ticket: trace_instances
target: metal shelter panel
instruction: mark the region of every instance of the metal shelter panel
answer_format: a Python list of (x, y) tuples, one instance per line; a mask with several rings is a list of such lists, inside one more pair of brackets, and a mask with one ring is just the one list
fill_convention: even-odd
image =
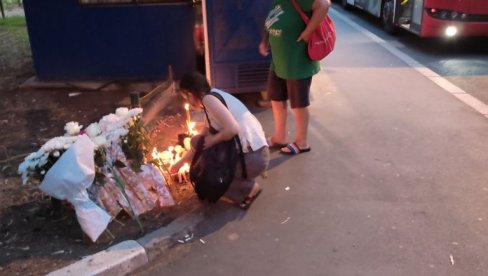
[(207, 73), (213, 86), (227, 90), (233, 93), (250, 92), (258, 92), (264, 90), (268, 73), (270, 58), (261, 56), (258, 50), (258, 46), (262, 37), (264, 26), (264, 22), (270, 7), (270, 1), (242, 0), (207, 0), (203, 2), (205, 16), (208, 53), (207, 59), (208, 67)]
[(175, 4), (121, 4), (86, 5), (80, 4), (78, 0), (24, 0), (24, 7), (36, 74), (38, 79), (46, 81), (101, 80), (159, 80), (168, 77), (168, 66), (171, 65), (176, 78), (195, 68), (193, 41), (193, 33), (194, 16), (191, 2)]

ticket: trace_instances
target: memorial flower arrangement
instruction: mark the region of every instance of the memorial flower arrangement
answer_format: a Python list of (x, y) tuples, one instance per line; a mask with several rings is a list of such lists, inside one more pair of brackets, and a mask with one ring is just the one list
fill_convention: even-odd
[(145, 127), (140, 115), (142, 108), (118, 108), (115, 113), (106, 115), (98, 122), (93, 123), (84, 129), (78, 122), (70, 122), (65, 125), (65, 132), (64, 136), (55, 137), (46, 142), (39, 150), (27, 156), (19, 166), (18, 171), (21, 175), (23, 184), (31, 183), (40, 184), (39, 189), (51, 196), (60, 200), (68, 200), (75, 208), (76, 214), (83, 231), (95, 242), (99, 236), (106, 228), (112, 217), (116, 216), (120, 210), (125, 210), (135, 218), (143, 231), (142, 225), (138, 219), (138, 215), (153, 208), (157, 205), (166, 206), (174, 204), (173, 200), (166, 186), (163, 177), (155, 173), (159, 172), (147, 164), (145, 158), (147, 151), (151, 147)]
[(139, 171), (141, 166), (145, 161), (145, 156), (149, 147), (150, 143), (147, 137), (147, 131), (142, 120), (138, 115), (142, 112), (142, 108), (137, 108), (129, 110), (128, 108), (118, 108), (115, 114), (111, 114), (104, 116), (100, 122), (91, 123), (85, 130), (78, 122), (68, 122), (64, 128), (65, 132), (64, 136), (55, 137), (47, 141), (39, 150), (28, 155), (19, 166), (18, 172), (22, 177), (22, 182), (25, 186), (28, 182), (35, 183), (41, 183), (45, 175), (67, 149), (79, 139), (80, 135), (87, 135), (95, 145), (95, 151), (94, 156), (98, 171), (97, 180), (103, 177), (101, 169), (106, 165), (106, 149), (113, 144), (120, 144), (133, 170)]
[(39, 183), (43, 180), (45, 175), (67, 149), (78, 140), (80, 134), (86, 133), (97, 147), (97, 155), (101, 155), (103, 150), (108, 144), (106, 139), (99, 131), (98, 123), (90, 124), (85, 131), (81, 131), (82, 126), (75, 122), (70, 122), (65, 125), (65, 130), (66, 132), (64, 136), (55, 137), (47, 141), (39, 150), (28, 155), (25, 159), (19, 166), (18, 171), (22, 178), (22, 182), (24, 185), (29, 182)]

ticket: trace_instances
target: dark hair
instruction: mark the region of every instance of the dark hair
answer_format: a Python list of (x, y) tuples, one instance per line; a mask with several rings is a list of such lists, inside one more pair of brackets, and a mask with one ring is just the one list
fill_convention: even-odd
[(211, 89), (210, 85), (207, 80), (205, 76), (200, 73), (195, 71), (195, 72), (188, 73), (186, 74), (181, 78), (179, 86), (180, 90), (185, 90), (189, 92), (194, 96), (201, 99), (205, 95), (209, 93)]

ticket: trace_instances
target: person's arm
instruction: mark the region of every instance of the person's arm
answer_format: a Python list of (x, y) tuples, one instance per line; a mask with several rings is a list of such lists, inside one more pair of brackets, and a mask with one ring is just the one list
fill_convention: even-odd
[(298, 41), (304, 40), (302, 41), (308, 42), (313, 32), (324, 19), (326, 16), (328, 12), (330, 5), (330, 0), (315, 0), (312, 5), (312, 16), (309, 21), (305, 29), (300, 35), (297, 40)]
[(221, 128), (218, 133), (214, 135), (210, 134), (205, 137), (204, 149), (208, 148), (222, 141), (227, 141), (239, 133), (239, 126), (232, 114), (228, 109), (217, 97), (210, 95), (205, 95), (202, 101), (207, 111), (215, 121)]
[(202, 38), (203, 38), (203, 26), (199, 24), (194, 26), (193, 38), (194, 42), (195, 52), (196, 50), (197, 54), (202, 55), (204, 54), (204, 42)]
[(262, 39), (259, 45), (259, 51), (262, 56), (267, 56), (269, 53), (269, 34), (265, 27), (265, 29), (263, 31)]
[(172, 165), (169, 169), (171, 173), (177, 173), (182, 166), (186, 163), (190, 164), (195, 154), (195, 150), (196, 149), (192, 148), (188, 150), (187, 150), (180, 160)]

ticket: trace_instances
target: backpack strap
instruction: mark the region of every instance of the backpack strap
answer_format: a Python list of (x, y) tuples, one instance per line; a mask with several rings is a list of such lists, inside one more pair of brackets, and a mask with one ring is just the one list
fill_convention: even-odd
[[(243, 178), (246, 179), (248, 178), (247, 172), (247, 168), (245, 160), (241, 142), (239, 136), (235, 135), (233, 138), (239, 149), (239, 154), (241, 161)], [(228, 110), (228, 107), (226, 103), (224, 98), (219, 93), (215, 92), (210, 92), (209, 95), (211, 95), (219, 99), (224, 105)], [(213, 129), (214, 133), (218, 132), (212, 127), (206, 110), (204, 106), (204, 111), (211, 131), (211, 133)]]

